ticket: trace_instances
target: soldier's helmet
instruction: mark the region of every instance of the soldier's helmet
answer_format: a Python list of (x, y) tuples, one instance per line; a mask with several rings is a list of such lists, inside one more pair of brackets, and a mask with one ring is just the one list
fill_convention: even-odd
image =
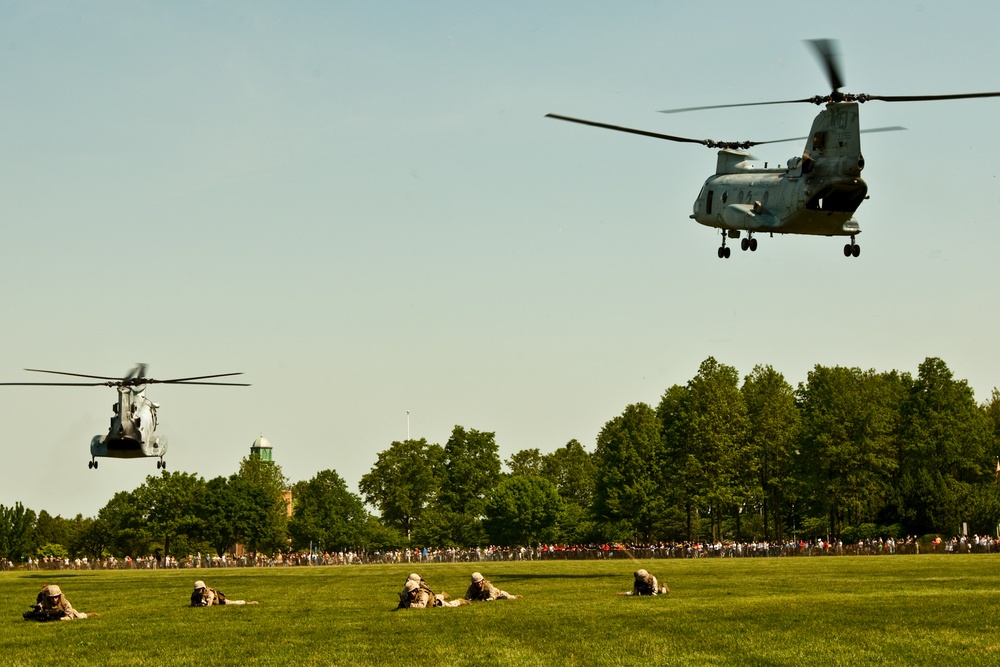
[(412, 579), (408, 579), (404, 586), (404, 591), (408, 593), (413, 591), (419, 588), (419, 582)]
[(638, 569), (634, 574), (635, 579), (645, 579), (649, 577), (649, 573), (644, 569)]
[(422, 579), (419, 574), (415, 573), (411, 573), (408, 578), (408, 580), (419, 582)]
[(194, 585), (194, 589), (197, 590), (206, 588), (206, 586), (204, 582), (200, 580), (197, 580)]
[(46, 589), (46, 596), (51, 597), (61, 596), (62, 594), (60, 587), (57, 585), (49, 585)]
[(481, 582), (484, 578), (482, 574), (478, 572), (473, 572), (471, 576), (473, 582), (477, 583)]

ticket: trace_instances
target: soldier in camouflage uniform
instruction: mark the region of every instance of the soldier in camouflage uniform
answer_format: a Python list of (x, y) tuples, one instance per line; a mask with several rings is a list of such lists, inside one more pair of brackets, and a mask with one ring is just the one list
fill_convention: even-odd
[(438, 607), (456, 607), (469, 602), (465, 600), (449, 600), (448, 593), (435, 594), (418, 574), (414, 573), (408, 576), (403, 589), (399, 594), (399, 603), (396, 609), (422, 609)]
[(260, 604), (256, 601), (234, 600), (228, 598), (220, 591), (207, 587), (203, 581), (199, 580), (195, 582), (194, 590), (191, 595), (191, 607), (201, 607), (217, 605), (255, 605)]
[(618, 595), (628, 595), (639, 596), (650, 595), (669, 594), (669, 589), (667, 585), (660, 585), (656, 578), (644, 569), (639, 569), (634, 574), (634, 588), (630, 591), (621, 593)]
[(36, 604), (30, 611), (24, 612), (23, 617), (27, 620), (71, 620), (88, 618), (88, 614), (75, 610), (62, 593), (59, 585), (48, 585), (43, 587), (36, 597)]
[(474, 572), (471, 577), (472, 580), (464, 598), (471, 601), (486, 601), (510, 599), (518, 599), (523, 596), (517, 595), (512, 595), (498, 588), (484, 578), (482, 574), (478, 572)]

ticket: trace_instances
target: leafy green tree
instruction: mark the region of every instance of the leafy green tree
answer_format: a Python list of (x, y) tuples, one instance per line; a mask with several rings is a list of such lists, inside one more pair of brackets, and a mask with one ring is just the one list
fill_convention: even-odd
[(543, 458), (538, 448), (523, 449), (515, 453), (505, 462), (510, 471), (510, 476), (539, 476), (542, 474)]
[(783, 538), (783, 509), (787, 490), (791, 484), (792, 458), (799, 434), (799, 415), (793, 387), (785, 381), (784, 376), (769, 366), (757, 365), (745, 379), (741, 391), (747, 408), (748, 424), (747, 436), (752, 458), (758, 462), (758, 484), (763, 525), (763, 537), (768, 540)]
[(257, 454), (251, 454), (241, 461), (239, 472), (229, 480), (234, 500), (237, 505), (235, 516), (237, 539), (249, 549), (256, 552), (271, 553), (288, 550), (287, 527), (288, 517), (285, 493), (290, 487), (279, 465), (272, 461), (261, 460)]
[(205, 481), (194, 474), (164, 471), (158, 476), (147, 476), (145, 484), (134, 490), (134, 498), (143, 515), (146, 528), (154, 539), (162, 543), (164, 555), (182, 555), (187, 553), (189, 544), (200, 537), (202, 522), (200, 511), (205, 493)]
[(294, 549), (303, 549), (311, 546), (322, 550), (341, 550), (359, 546), (364, 540), (369, 515), (365, 510), (361, 499), (349, 491), (343, 479), (334, 470), (322, 470), (309, 480), (296, 483), (293, 488), (294, 507), (293, 516), (288, 525)]
[(555, 536), (555, 528), (560, 515), (562, 502), (555, 486), (549, 480), (533, 476), (514, 475), (501, 480), (488, 497), (486, 505), (486, 515), (483, 524), (492, 544), (504, 546), (526, 545), (552, 541)]
[(423, 439), (392, 442), (388, 450), (379, 453), (378, 460), (370, 472), (362, 476), (359, 488), (367, 503), (378, 509), (384, 524), (401, 532), (408, 539), (427, 507), (436, 499), (444, 474), (444, 450), (438, 444), (429, 444)]
[(117, 557), (136, 557), (151, 554), (151, 537), (147, 529), (142, 510), (134, 492), (121, 491), (116, 493), (98, 513), (92, 529), (94, 533), (91, 537), (92, 542), (100, 544), (102, 550)]
[(567, 502), (572, 502), (583, 508), (589, 508), (593, 501), (597, 470), (593, 458), (576, 439), (572, 439), (564, 446), (542, 457), (540, 475), (555, 484), (561, 498)]
[(661, 453), (662, 445), (659, 422), (653, 409), (644, 403), (628, 405), (622, 414), (607, 422), (598, 436), (595, 457), (597, 472), (594, 499), (594, 509), (597, 520), (604, 524), (610, 539), (651, 539), (658, 507), (657, 499), (659, 495), (656, 462)]
[(455, 426), (451, 436), (444, 448), (444, 484), (439, 493), (440, 507), (449, 511), (468, 515), (477, 519), (483, 517), (485, 506), (485, 496), (493, 489), (500, 479), (501, 466), (494, 432), (481, 432), (474, 429), (467, 430), (460, 426)]
[(874, 522), (888, 503), (892, 489), (891, 480), (898, 466), (896, 454), (896, 432), (899, 419), (899, 396), (907, 378), (892, 374), (878, 374), (874, 371), (864, 372), (856, 368), (816, 366), (809, 374), (806, 385), (800, 384), (797, 394), (800, 409), (802, 432), (800, 443), (801, 456), (797, 457), (797, 471), (803, 497), (809, 502), (811, 517), (825, 518), (829, 531), (838, 535), (845, 526)]
[(928, 357), (920, 366), (918, 375), (910, 390), (903, 407), (902, 433), (899, 460), (899, 514), (908, 530), (920, 534), (939, 532), (954, 534), (959, 532), (963, 520), (968, 518), (974, 484), (992, 482), (993, 462), (989, 453), (991, 436), (988, 422), (982, 410), (975, 402), (973, 392), (964, 380), (957, 382), (943, 360)]
[(32, 541), (35, 518), (35, 513), (29, 509), (25, 509), (21, 503), (17, 502), (11, 507), (0, 506), (0, 556), (15, 562), (32, 555), (34, 550)]

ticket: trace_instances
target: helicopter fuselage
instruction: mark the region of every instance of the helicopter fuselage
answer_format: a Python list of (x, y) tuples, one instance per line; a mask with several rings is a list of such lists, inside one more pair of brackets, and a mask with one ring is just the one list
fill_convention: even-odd
[(167, 449), (167, 440), (155, 433), (157, 421), (156, 410), (158, 405), (145, 397), (145, 386), (127, 387), (118, 387), (119, 401), (114, 405), (108, 433), (104, 435), (95, 435), (91, 442), (91, 457), (130, 458), (157, 457), (161, 459), (160, 468)]
[(725, 148), (719, 151), (716, 173), (706, 180), (694, 204), (692, 218), (701, 224), (720, 229), (731, 238), (738, 238), (744, 231), (750, 234), (759, 232), (853, 237), (861, 232), (860, 225), (852, 215), (867, 197), (867, 185), (860, 175), (865, 163), (861, 153), (857, 102), (831, 102), (815, 119), (802, 156), (791, 158), (785, 168), (758, 168), (749, 162), (747, 152)]

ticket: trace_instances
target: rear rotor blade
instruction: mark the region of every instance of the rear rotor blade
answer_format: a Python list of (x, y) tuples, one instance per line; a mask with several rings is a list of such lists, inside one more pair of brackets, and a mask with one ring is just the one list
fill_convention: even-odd
[(0, 383), (0, 386), (89, 386), (114, 386), (114, 381), (107, 381), (105, 382), (83, 383), (77, 383), (67, 382), (63, 383), (53, 382), (6, 382)]
[(115, 381), (121, 379), (116, 377), (92, 375), (67, 372), (56, 371), (36, 369), (30, 369), (26, 368), (25, 371), (54, 374), (93, 379), (111, 380)]
[(844, 85), (840, 70), (838, 53), (835, 52), (836, 41), (828, 39), (806, 40), (811, 45), (825, 70), (832, 90), (835, 94)]
[(861, 95), (859, 101), (865, 101), (870, 100), (892, 102), (930, 101), (995, 97), (1000, 96), (1000, 92), (984, 92), (982, 93), (948, 94), (938, 95), (898, 96)]
[[(231, 373), (227, 373), (179, 378), (164, 380), (147, 379), (147, 383), (186, 383), (195, 384), (191, 381), (241, 375), (243, 372), (233, 372)], [(230, 384), (228, 383), (216, 383), (219, 384)]]

